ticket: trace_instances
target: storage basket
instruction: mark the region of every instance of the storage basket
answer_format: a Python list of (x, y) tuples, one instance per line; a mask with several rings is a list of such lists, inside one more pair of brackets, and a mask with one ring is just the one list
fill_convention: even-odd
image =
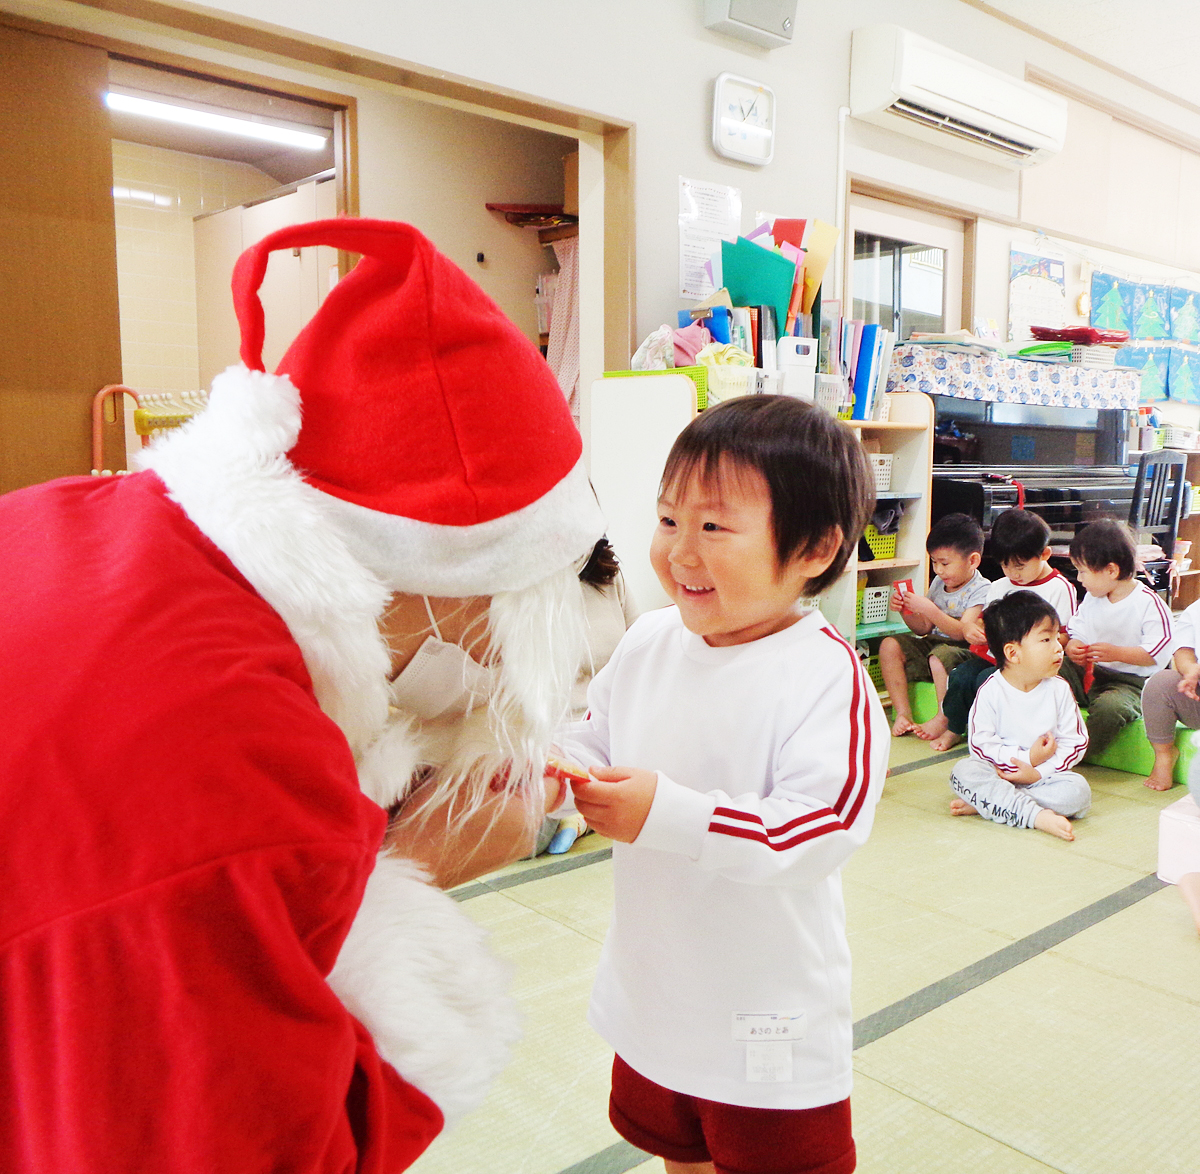
[(866, 663), (868, 675), (870, 679), (878, 691), (883, 691), (884, 685), (882, 671), (878, 654), (869, 657)]
[(869, 453), (868, 456), (873, 470), (876, 495), (885, 494), (891, 490), (891, 485), (893, 458), (893, 453)]
[(897, 547), (897, 534), (882, 535), (874, 524), (867, 524), (863, 537), (876, 559), (890, 559), (896, 557)]
[(1078, 365), (1100, 368), (1114, 368), (1116, 353), (1118, 348), (1104, 345), (1086, 345), (1075, 343), (1071, 346), (1070, 363)]
[(893, 587), (890, 585), (865, 588), (862, 594), (861, 623), (866, 624), (874, 624), (886, 622), (889, 610), (889, 603)]
[(1195, 448), (1197, 436), (1196, 430), (1184, 427), (1174, 426), (1167, 426), (1162, 430), (1164, 447), (1189, 451)]
[(708, 405), (708, 386), (710, 369), (702, 364), (667, 369), (645, 370), (620, 370), (603, 372), (604, 378), (677, 374), (681, 374), (690, 378), (696, 386), (697, 410), (702, 412)]
[(751, 367), (726, 365), (706, 367), (708, 378), (708, 391), (710, 399), (715, 403), (758, 392), (758, 369)]

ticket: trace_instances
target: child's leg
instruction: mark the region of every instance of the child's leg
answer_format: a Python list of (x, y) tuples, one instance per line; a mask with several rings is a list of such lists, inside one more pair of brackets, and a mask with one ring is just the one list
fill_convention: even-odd
[(664, 1159), (664, 1167), (667, 1174), (715, 1174), (715, 1167), (712, 1162), (696, 1163), (682, 1163), (674, 1162), (668, 1159)]
[(1073, 771), (1063, 771), (1054, 774), (1044, 781), (1021, 788), (1041, 807), (1073, 819), (1085, 817), (1090, 809), (1092, 797), (1089, 784), (1083, 776)]
[(995, 667), (981, 657), (973, 656), (949, 673), (946, 690), (942, 700), (942, 708), (947, 724), (947, 729), (941, 736), (931, 741), (931, 748), (941, 751), (949, 749), (965, 735), (970, 711), (975, 695), (983, 681), (995, 671)]
[(908, 682), (905, 653), (900, 641), (893, 637), (885, 637), (880, 644), (880, 667), (885, 687), (894, 711), (893, 736), (898, 737), (910, 732), (914, 727), (908, 693)]
[(1142, 713), (1148, 739), (1154, 748), (1155, 761), (1152, 773), (1144, 782), (1147, 787), (1157, 790), (1168, 790), (1174, 785), (1173, 773), (1178, 756), (1175, 739), (1177, 721), (1193, 729), (1200, 728), (1200, 703), (1177, 691), (1181, 676), (1174, 669), (1164, 669), (1150, 677), (1142, 693)]
[(1178, 879), (1177, 886), (1191, 910), (1198, 933), (1200, 931), (1200, 873), (1188, 873)]
[(1112, 741), (1125, 725), (1141, 716), (1141, 688), (1116, 675), (1097, 670), (1097, 679), (1089, 695), (1089, 715), (1087, 719), (1087, 730), (1089, 738), (1089, 752), (1095, 754), (1103, 751)]
[[(1020, 788), (1002, 779), (990, 765), (972, 756), (956, 762), (950, 777), (951, 787), (964, 806), (969, 807), (990, 821), (1025, 828), (1033, 827), (1042, 807)], [(968, 814), (961, 806), (956, 811), (952, 805), (955, 814)]]
[(935, 716), (916, 727), (914, 731), (917, 737), (927, 741), (940, 737), (947, 731), (947, 721), (943, 712), (943, 704), (948, 682), (948, 673), (941, 660), (934, 654), (927, 659), (935, 691), (938, 707)]

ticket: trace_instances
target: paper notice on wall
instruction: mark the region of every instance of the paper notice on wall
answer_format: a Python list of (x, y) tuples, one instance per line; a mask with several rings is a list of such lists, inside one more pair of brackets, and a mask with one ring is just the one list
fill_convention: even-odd
[(740, 189), (724, 185), (703, 183), (679, 177), (679, 259), (680, 296), (696, 300), (706, 298), (714, 292), (714, 283), (706, 266), (715, 253), (719, 255), (722, 241), (735, 241), (740, 233), (742, 208)]
[(1058, 328), (1066, 324), (1069, 316), (1066, 289), (1065, 256), (1046, 251), (1038, 252), (1013, 247), (1010, 252), (1009, 323), (1008, 340), (1024, 344), (1032, 340), (1031, 325)]

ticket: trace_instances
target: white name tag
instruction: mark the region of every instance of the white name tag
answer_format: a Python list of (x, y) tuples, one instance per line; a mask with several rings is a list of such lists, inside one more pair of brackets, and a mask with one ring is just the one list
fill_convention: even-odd
[(747, 1042), (747, 1057), (746, 1078), (748, 1082), (791, 1082), (793, 1078), (792, 1057), (792, 1045), (789, 1041)]
[(804, 1040), (806, 1033), (806, 1013), (740, 1013), (734, 1012), (732, 1018), (733, 1039), (738, 1042), (791, 1041)]

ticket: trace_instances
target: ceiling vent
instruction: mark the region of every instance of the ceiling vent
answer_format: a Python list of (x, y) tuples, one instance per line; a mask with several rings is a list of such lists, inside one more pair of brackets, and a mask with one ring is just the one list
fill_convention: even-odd
[(1067, 100), (893, 25), (877, 25), (854, 30), (851, 63), (851, 113), (856, 118), (1007, 167), (1025, 167), (1056, 155), (1062, 148), (1066, 132)]

